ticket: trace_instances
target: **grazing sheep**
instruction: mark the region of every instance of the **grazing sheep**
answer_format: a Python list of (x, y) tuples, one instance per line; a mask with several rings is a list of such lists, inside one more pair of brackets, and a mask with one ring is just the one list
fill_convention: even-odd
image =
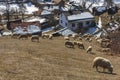
[(11, 36), (12, 39), (17, 39), (20, 34), (15, 34), (14, 32)]
[(111, 74), (113, 71), (113, 66), (112, 66), (110, 61), (108, 59), (101, 57), (96, 57), (93, 61), (93, 69), (95, 67), (98, 72), (98, 67), (102, 67), (104, 72), (105, 69), (109, 69), (108, 70)]
[(101, 44), (102, 43), (102, 39), (97, 39), (97, 43)]
[(86, 37), (85, 40), (88, 41), (91, 39), (88, 37)]
[(91, 53), (92, 51), (92, 46), (89, 46), (86, 51), (88, 54), (88, 52)]
[(82, 37), (79, 37), (79, 40), (82, 41)]
[(109, 41), (107, 44), (106, 42), (106, 47), (109, 48), (111, 47), (111, 43)]
[(32, 42), (36, 41), (39, 42), (39, 36), (37, 35), (32, 35), (31, 40)]
[(74, 48), (74, 44), (70, 41), (65, 41), (65, 46), (67, 47)]
[(110, 50), (110, 48), (102, 48), (102, 52), (109, 52)]
[(73, 34), (68, 34), (68, 37), (71, 37), (72, 35)]
[(28, 39), (28, 35), (26, 34), (20, 34), (19, 39), (23, 39), (21, 40), (26, 39), (24, 40)]
[(84, 38), (89, 37), (89, 34), (84, 34), (82, 37)]
[(64, 36), (64, 40), (70, 40), (70, 38), (66, 36), (65, 38)]
[(77, 34), (72, 34), (72, 38), (75, 40), (80, 36)]
[(95, 36), (95, 40), (102, 39), (99, 37)]
[(78, 45), (78, 41), (73, 41), (74, 46), (75, 45)]
[(51, 34), (50, 33), (48, 38), (50, 39), (53, 39), (53, 35)]
[(90, 37), (89, 42), (92, 42), (92, 38), (91, 39)]
[(49, 34), (42, 34), (42, 38), (45, 39), (45, 38), (49, 38)]
[(78, 48), (85, 49), (83, 42), (79, 42), (77, 43), (78, 47)]

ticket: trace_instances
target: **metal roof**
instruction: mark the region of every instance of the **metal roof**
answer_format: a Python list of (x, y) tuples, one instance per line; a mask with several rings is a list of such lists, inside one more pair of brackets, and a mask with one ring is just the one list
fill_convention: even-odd
[(94, 19), (94, 16), (89, 12), (83, 12), (78, 14), (73, 15), (75, 14), (68, 16), (67, 15), (68, 21), (70, 21), (81, 20), (90, 19)]

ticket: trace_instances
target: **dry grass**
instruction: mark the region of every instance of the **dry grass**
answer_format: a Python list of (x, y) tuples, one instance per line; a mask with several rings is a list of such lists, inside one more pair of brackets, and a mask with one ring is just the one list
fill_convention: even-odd
[[(6, 38), (0, 38), (0, 80), (119, 80), (120, 78), (120, 70), (119, 66), (120, 66), (119, 60), (120, 62), (120, 57), (115, 56), (111, 56), (105, 55), (101, 53), (96, 51), (97, 48), (99, 48), (95, 41), (93, 41), (94, 47), (93, 52), (96, 54), (87, 54), (85, 50), (78, 49), (76, 46), (75, 49), (67, 48), (64, 45), (64, 41), (63, 37), (57, 37), (52, 40), (44, 39), (40, 39), (40, 41), (39, 43), (35, 42), (31, 42), (30, 40), (22, 40)], [(114, 73), (117, 75), (108, 74), (104, 73), (100, 73), (96, 72), (96, 70), (92, 68), (92, 60), (97, 56), (102, 56), (107, 58), (110, 59), (113, 64), (114, 68)], [(85, 47), (86, 48), (91, 44), (89, 43), (84, 41)]]

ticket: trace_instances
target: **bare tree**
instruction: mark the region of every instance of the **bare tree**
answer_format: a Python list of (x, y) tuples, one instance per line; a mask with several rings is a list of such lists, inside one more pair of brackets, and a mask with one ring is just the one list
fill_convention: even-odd
[(7, 27), (10, 31), (11, 28), (10, 27), (10, 20), (9, 7), (10, 7), (9, 3), (10, 1), (9, 0), (5, 0), (6, 7), (6, 11), (7, 23)]
[(24, 19), (24, 15), (26, 11), (26, 7), (23, 2), (19, 4), (19, 13), (21, 14), (22, 18), (23, 21)]

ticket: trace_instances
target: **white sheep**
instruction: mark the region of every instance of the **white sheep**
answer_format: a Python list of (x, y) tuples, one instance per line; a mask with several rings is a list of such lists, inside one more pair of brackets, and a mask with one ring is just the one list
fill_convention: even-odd
[(101, 44), (102, 43), (102, 39), (97, 39), (97, 43)]
[(45, 39), (45, 38), (49, 38), (49, 34), (42, 34), (42, 38)]
[(50, 39), (53, 39), (53, 35), (51, 34), (50, 33), (48, 38)]
[(20, 34), (19, 37), (19, 39), (23, 39), (21, 40), (26, 39), (24, 40), (28, 39), (28, 34)]
[(77, 43), (78, 47), (78, 48), (85, 49), (83, 42), (79, 42)]
[(75, 45), (78, 45), (78, 41), (73, 41), (74, 46)]
[(102, 48), (101, 51), (104, 52), (110, 52), (111, 49), (109, 48)]
[(92, 46), (89, 46), (86, 51), (88, 54), (88, 52), (91, 53), (92, 51)]
[(73, 42), (69, 41), (65, 41), (65, 46), (67, 47), (74, 48), (74, 46)]
[(95, 67), (98, 72), (98, 67), (102, 67), (103, 69), (104, 72), (106, 68), (107, 70), (108, 68), (108, 70), (111, 74), (113, 71), (113, 67), (111, 63), (108, 59), (101, 57), (96, 57), (95, 59), (94, 57), (93, 64), (93, 69)]
[(20, 34), (13, 33), (11, 36), (11, 38), (16, 39), (18, 38)]
[(39, 36), (37, 35), (32, 35), (31, 40), (32, 42), (36, 41), (39, 42)]
[(72, 37), (74, 40), (78, 38), (80, 36), (77, 34), (72, 34)]
[(64, 40), (70, 40), (70, 39), (67, 35), (66, 37), (65, 35)]

